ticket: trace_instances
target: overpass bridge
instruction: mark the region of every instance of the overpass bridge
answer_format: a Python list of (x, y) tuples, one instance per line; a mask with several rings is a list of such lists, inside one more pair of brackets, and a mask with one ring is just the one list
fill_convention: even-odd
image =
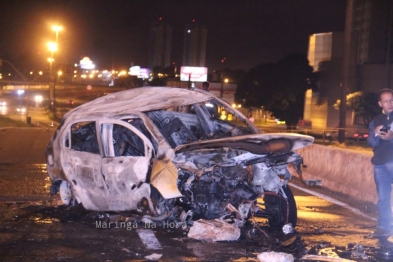
[(36, 81), (33, 83), (27, 81), (13, 80), (6, 80), (0, 79), (0, 90), (6, 90), (10, 91), (19, 89), (23, 89), (28, 90), (26, 89), (31, 89), (48, 90), (49, 88), (49, 83), (47, 82), (40, 82)]

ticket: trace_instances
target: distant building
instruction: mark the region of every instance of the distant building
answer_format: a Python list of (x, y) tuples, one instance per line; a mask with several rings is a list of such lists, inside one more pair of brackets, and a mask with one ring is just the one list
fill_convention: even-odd
[(332, 39), (333, 33), (331, 32), (327, 32), (329, 33), (322, 33), (314, 34), (309, 37), (309, 41), (308, 58), (310, 65), (311, 66), (313, 67), (314, 71), (318, 71), (320, 63), (325, 61), (329, 61), (331, 60), (332, 52)]
[(368, 0), (353, 0), (353, 10), (352, 31), (353, 41), (357, 42), (356, 51), (356, 64), (391, 64), (393, 61), (393, 43), (392, 39), (393, 35), (393, 1), (391, 0), (378, 1)]
[(183, 66), (205, 67), (207, 38), (208, 28), (205, 26), (197, 25), (193, 24), (189, 24), (184, 27), (184, 31), (183, 54)]
[(168, 67), (171, 65), (171, 57), (172, 35), (172, 31), (173, 29), (171, 24), (158, 22), (160, 23), (150, 23), (149, 42), (149, 56), (148, 65), (151, 70), (154, 66)]
[(315, 72), (319, 72), (320, 79), (318, 83), (319, 92), (312, 92), (312, 90), (308, 90), (305, 97), (304, 120), (311, 120), (313, 128), (337, 127), (338, 123), (338, 111), (333, 107), (340, 95), (339, 86), (340, 88), (343, 56), (343, 42), (344, 32), (328, 32), (326, 33), (320, 33), (311, 35), (309, 38), (308, 59)]
[[(349, 94), (359, 91), (375, 92), (386, 87), (393, 88), (393, 69), (391, 65), (393, 61), (393, 0), (380, 1), (364, 0), (348, 0), (348, 4), (352, 3), (352, 17), (350, 31), (345, 33), (350, 34), (351, 42), (349, 53), (349, 65), (348, 76), (349, 82), (347, 88)], [(309, 43), (308, 58), (315, 71), (320, 73), (319, 92), (307, 91), (306, 95), (304, 113), (304, 120), (311, 120), (313, 128), (338, 128), (339, 112), (333, 105), (340, 99), (344, 57), (344, 32), (328, 32), (311, 35)], [(364, 127), (362, 120), (352, 112), (347, 112), (346, 128)]]

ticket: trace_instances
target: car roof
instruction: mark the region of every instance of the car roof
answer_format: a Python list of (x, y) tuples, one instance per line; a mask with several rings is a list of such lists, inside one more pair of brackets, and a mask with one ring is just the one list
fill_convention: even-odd
[(217, 99), (215, 96), (208, 92), (198, 89), (189, 90), (189, 89), (173, 87), (140, 87), (136, 88), (112, 93), (98, 98), (94, 100), (81, 105), (78, 107), (68, 112), (63, 116), (67, 118), (70, 114), (79, 113), (86, 115), (104, 112), (107, 114), (113, 113), (120, 114), (132, 113), (137, 111), (141, 112), (152, 111), (175, 106), (192, 104), (208, 100), (213, 98)]

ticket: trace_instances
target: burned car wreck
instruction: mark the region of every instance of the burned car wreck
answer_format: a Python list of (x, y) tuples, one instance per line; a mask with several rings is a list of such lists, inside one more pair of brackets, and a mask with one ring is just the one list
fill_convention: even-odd
[(263, 133), (240, 112), (233, 108), (223, 100), (206, 91), (164, 87), (143, 87), (106, 95), (71, 110), (64, 116), (60, 125), (54, 134), (45, 151), (48, 171), (52, 184), (51, 194), (59, 193), (62, 201), (66, 205), (82, 204), (86, 210), (103, 211), (135, 211), (147, 216), (154, 221), (172, 221), (181, 222), (202, 219), (211, 219), (233, 217), (244, 222), (252, 216), (267, 217), (270, 226), (281, 227), (288, 222), (296, 225), (297, 215), (295, 199), (287, 183), (291, 176), (287, 165), (293, 165), (297, 172), (301, 172), (302, 158), (294, 150), (313, 144), (313, 137), (289, 133)]

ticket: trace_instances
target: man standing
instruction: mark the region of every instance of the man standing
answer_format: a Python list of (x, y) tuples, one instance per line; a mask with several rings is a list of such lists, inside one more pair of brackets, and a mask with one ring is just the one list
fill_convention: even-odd
[(379, 237), (389, 236), (391, 232), (391, 206), (390, 202), (391, 194), (391, 185), (393, 181), (393, 132), (391, 127), (393, 120), (393, 90), (385, 88), (379, 91), (379, 99), (378, 104), (383, 109), (382, 114), (375, 117), (369, 124), (369, 129), (368, 144), (373, 147), (374, 154), (371, 160), (374, 166), (374, 179), (376, 186), (378, 197), (377, 205), (379, 214), (377, 231), (374, 232), (374, 236)]

